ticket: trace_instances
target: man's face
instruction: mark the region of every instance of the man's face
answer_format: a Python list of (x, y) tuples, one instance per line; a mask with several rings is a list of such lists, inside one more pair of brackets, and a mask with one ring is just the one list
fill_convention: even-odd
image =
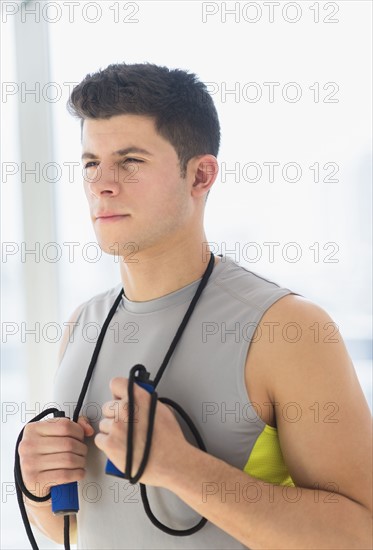
[(112, 117), (108, 119), (89, 119), (84, 122), (82, 137), (83, 156), (82, 161), (85, 168), (85, 178), (84, 185), (94, 229), (100, 246), (105, 252), (125, 256), (131, 253), (151, 248), (161, 249), (173, 243), (188, 230), (187, 225), (191, 223), (191, 204), (186, 181), (181, 178), (179, 162), (176, 152), (172, 145), (156, 132), (153, 119), (149, 117), (125, 114)]

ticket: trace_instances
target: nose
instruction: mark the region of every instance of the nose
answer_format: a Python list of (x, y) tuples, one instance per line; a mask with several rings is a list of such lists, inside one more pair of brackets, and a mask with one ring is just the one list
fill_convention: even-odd
[(86, 192), (98, 198), (103, 195), (110, 195), (114, 196), (119, 194), (120, 190), (120, 185), (117, 165), (107, 164), (101, 162), (99, 165), (85, 169), (84, 178)]

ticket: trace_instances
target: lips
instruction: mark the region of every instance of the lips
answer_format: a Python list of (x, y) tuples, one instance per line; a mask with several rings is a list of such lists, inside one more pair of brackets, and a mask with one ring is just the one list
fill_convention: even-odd
[(128, 214), (124, 214), (116, 212), (106, 211), (108, 212), (98, 212), (95, 217), (96, 217), (96, 219), (100, 218), (104, 218), (117, 217), (125, 216)]
[(96, 220), (94, 220), (98, 223), (107, 223), (119, 221), (130, 216), (127, 214), (123, 214), (115, 212), (98, 212), (96, 216)]

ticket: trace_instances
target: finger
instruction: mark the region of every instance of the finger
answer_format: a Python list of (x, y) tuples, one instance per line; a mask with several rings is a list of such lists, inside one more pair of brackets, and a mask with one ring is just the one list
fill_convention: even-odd
[(74, 438), (83, 442), (84, 436), (84, 431), (81, 425), (78, 424), (65, 417), (61, 417), (59, 418), (55, 418), (26, 425), (24, 435), (24, 437), (29, 435), (33, 436), (37, 434), (43, 436), (66, 436)]
[(43, 455), (39, 457), (38, 464), (38, 469), (40, 472), (44, 472), (52, 470), (62, 469), (73, 470), (80, 469), (84, 470), (85, 468), (86, 461), (85, 457), (76, 455), (72, 453), (54, 453), (47, 455)]
[(104, 451), (105, 448), (106, 450), (107, 445), (108, 435), (100, 432), (101, 433), (96, 434), (94, 441), (96, 445), (100, 450)]
[(115, 400), (107, 402), (102, 406), (102, 411), (103, 415), (107, 418), (118, 419), (120, 414), (121, 410), (125, 408), (125, 402), (122, 400)]
[[(68, 483), (75, 481), (79, 481), (83, 479), (85, 475), (85, 470), (81, 468), (74, 469), (60, 469), (48, 470), (41, 473), (38, 477), (38, 482), (43, 488), (43, 493), (49, 492), (51, 486), (63, 484)], [(46, 492), (45, 490), (49, 488)]]
[(126, 402), (128, 399), (128, 379), (126, 378), (121, 377), (118, 377), (111, 379), (109, 386), (111, 391), (114, 398), (115, 399), (124, 399)]
[(93, 435), (94, 433), (94, 429), (87, 418), (88, 417), (82, 416), (80, 416), (78, 420), (78, 424), (83, 428), (85, 437), (89, 437)]
[(109, 434), (112, 428), (113, 421), (109, 419), (102, 419), (99, 424), (99, 429), (101, 433), (105, 434)]
[(36, 482), (40, 483), (43, 479), (45, 483), (58, 482), (63, 483), (60, 476), (57, 480), (54, 473), (57, 471), (62, 472), (65, 470), (68, 472), (74, 472), (73, 474), (69, 473), (66, 482), (71, 481), (71, 476), (74, 475), (76, 480), (85, 476), (85, 470), (86, 458), (69, 453), (55, 453), (53, 454), (36, 456), (34, 462), (29, 461), (24, 462), (22, 458), (20, 462), (23, 478), (26, 485), (29, 489), (33, 486), (35, 487)]
[(42, 455), (54, 453), (60, 453), (69, 452), (76, 455), (84, 457), (87, 455), (87, 446), (83, 443), (73, 438), (67, 437), (44, 437), (39, 440), (37, 444), (37, 450), (38, 454)]

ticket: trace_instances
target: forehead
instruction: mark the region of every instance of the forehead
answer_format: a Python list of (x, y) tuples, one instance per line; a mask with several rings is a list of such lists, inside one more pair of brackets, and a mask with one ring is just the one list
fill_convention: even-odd
[(166, 151), (173, 148), (170, 143), (157, 133), (155, 126), (155, 120), (153, 117), (129, 114), (125, 114), (112, 117), (108, 119), (85, 119), (82, 130), (82, 142), (83, 150), (88, 150), (94, 153), (98, 149), (101, 151), (112, 151), (123, 148), (129, 145), (134, 145), (149, 150), (161, 150)]

